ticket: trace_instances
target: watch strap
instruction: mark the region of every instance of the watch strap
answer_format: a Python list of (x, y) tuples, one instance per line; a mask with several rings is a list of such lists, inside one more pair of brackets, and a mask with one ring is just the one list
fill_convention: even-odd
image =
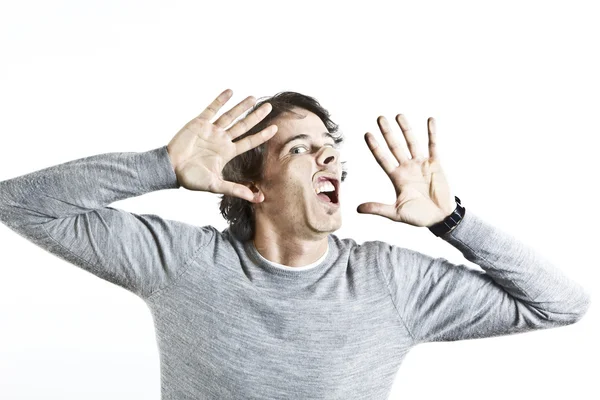
[(442, 221), (431, 226), (427, 228), (438, 237), (443, 235), (449, 232), (461, 222), (465, 214), (465, 207), (462, 206), (459, 198), (455, 195), (457, 206), (453, 212)]

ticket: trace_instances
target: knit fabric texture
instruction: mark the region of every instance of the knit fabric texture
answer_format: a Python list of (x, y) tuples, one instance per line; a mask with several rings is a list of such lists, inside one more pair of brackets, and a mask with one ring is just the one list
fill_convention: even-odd
[(473, 339), (551, 328), (574, 323), (584, 315), (591, 303), (589, 294), (546, 259), (510, 235), (490, 225), (468, 210), (457, 228), (440, 237), (459, 250), (466, 259), (480, 266), (483, 271), (381, 241), (358, 242), (328, 235), (329, 250), (320, 262), (308, 269), (281, 268), (263, 259), (251, 242), (239, 242), (227, 229), (220, 231), (211, 226), (196, 226), (150, 214), (136, 214), (108, 206), (113, 202), (159, 190), (180, 188), (165, 145), (145, 152), (107, 153), (79, 159), (0, 182), (0, 221), (31, 242), (66, 261), (143, 298), (153, 317), (160, 360), (162, 399), (362, 399), (387, 399), (401, 362), (411, 348), (419, 343)]

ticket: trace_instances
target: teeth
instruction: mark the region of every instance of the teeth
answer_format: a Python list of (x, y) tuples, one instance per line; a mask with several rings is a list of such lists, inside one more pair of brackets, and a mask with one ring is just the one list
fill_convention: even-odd
[(317, 185), (315, 189), (316, 193), (318, 194), (322, 192), (331, 192), (335, 191), (335, 188), (333, 184), (329, 181), (322, 181), (317, 184)]

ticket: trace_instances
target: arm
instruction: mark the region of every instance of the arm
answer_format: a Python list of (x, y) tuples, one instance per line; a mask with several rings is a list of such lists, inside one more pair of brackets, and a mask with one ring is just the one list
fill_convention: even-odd
[[(380, 243), (379, 264), (393, 301), (415, 343), (444, 340), (448, 341), (502, 335), (569, 324), (578, 320), (588, 310), (590, 298), (579, 285), (571, 281), (549, 262), (514, 238), (490, 226), (467, 209), (460, 223), (441, 237), (460, 250), (467, 259), (482, 267), (483, 272), (452, 264), (443, 258), (435, 258), (410, 250)], [(436, 141), (435, 120), (428, 118), (429, 157), (422, 156), (418, 150), (417, 141), (410, 126), (402, 114), (398, 114), (396, 119), (403, 133), (410, 152), (410, 159), (402, 150), (386, 119), (380, 116), (378, 123), (388, 146), (399, 165), (384, 154), (373, 136), (367, 132), (365, 139), (376, 160), (391, 179), (398, 197), (393, 205), (372, 202), (359, 205), (358, 211), (384, 216), (394, 221), (422, 227), (430, 227), (448, 217), (457, 205), (451, 193), (441, 165)]]
[(140, 153), (112, 153), (97, 155), (72, 161), (0, 182), (0, 220), (11, 229), (37, 245), (65, 260), (86, 270), (101, 278), (118, 285), (141, 296), (148, 296), (171, 282), (185, 268), (185, 263), (194, 252), (208, 242), (214, 233), (211, 227), (196, 227), (175, 221), (166, 220), (154, 215), (140, 215), (106, 206), (112, 202), (162, 189), (173, 189), (179, 187), (166, 146)]
[(489, 225), (467, 209), (465, 215), (458, 226), (441, 238), (454, 246), (470, 261), (480, 266), (484, 272), (471, 269), (464, 265), (454, 265), (444, 258), (433, 258), (415, 251), (386, 244), (380, 242), (379, 263), (398, 312), (416, 344), (424, 342), (462, 340), (511, 334), (572, 324), (584, 315), (590, 305), (590, 297), (579, 284), (572, 281), (547, 260), (511, 236)]
[(184, 126), (166, 146), (140, 153), (108, 153), (72, 161), (8, 180), (0, 182), (0, 221), (22, 236), (55, 255), (100, 277), (146, 298), (158, 292), (173, 282), (184, 272), (195, 253), (208, 244), (217, 232), (213, 227), (197, 227), (180, 222), (163, 219), (155, 215), (139, 215), (107, 206), (112, 202), (157, 190), (184, 187), (191, 190), (206, 191), (241, 197), (257, 203), (263, 200), (244, 185), (221, 180), (221, 170), (232, 158), (263, 143), (275, 134), (277, 127), (271, 126), (236, 142), (232, 141), (260, 122), (271, 110), (270, 104), (263, 105), (249, 115), (225, 129), (256, 101), (250, 96), (214, 121), (210, 121), (233, 93), (228, 89), (220, 95), (197, 117)]

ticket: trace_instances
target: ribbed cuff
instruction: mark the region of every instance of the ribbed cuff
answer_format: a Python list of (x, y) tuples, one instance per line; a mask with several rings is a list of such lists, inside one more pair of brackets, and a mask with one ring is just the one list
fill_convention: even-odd
[(506, 233), (502, 233), (496, 228), (483, 220), (478, 216), (472, 212), (472, 210), (466, 209), (465, 214), (458, 225), (454, 229), (439, 237), (461, 250), (471, 251), (474, 249), (482, 249), (490, 240), (494, 241), (499, 239), (498, 235), (501, 235), (502, 239), (506, 240)]
[(153, 191), (167, 189), (175, 189), (181, 186), (178, 181), (170, 158), (167, 149), (167, 144), (158, 148), (143, 152), (138, 153), (137, 165), (139, 185), (146, 191)]
[(480, 230), (483, 226), (482, 222), (479, 217), (473, 214), (472, 211), (465, 209), (465, 214), (457, 225), (451, 230), (440, 237), (447, 241), (452, 242), (452, 239), (456, 240), (457, 239), (463, 242), (476, 238), (481, 234)]

